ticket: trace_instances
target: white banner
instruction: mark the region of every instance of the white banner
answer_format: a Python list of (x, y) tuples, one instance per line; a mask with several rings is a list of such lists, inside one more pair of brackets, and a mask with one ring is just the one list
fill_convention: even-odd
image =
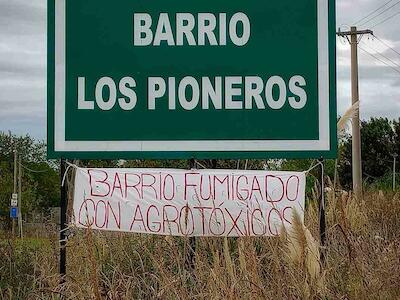
[(89, 226), (93, 229), (127, 232), (181, 236), (277, 236), (282, 225), (290, 227), (294, 209), (304, 218), (305, 188), (305, 173), (231, 170), (187, 170), (165, 169), (86, 169), (78, 168), (75, 180), (74, 203), (74, 222), (78, 227), (85, 228)]

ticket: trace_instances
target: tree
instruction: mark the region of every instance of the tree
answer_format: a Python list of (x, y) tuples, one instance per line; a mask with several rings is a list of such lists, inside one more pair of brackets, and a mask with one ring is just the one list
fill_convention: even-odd
[(395, 120), (393, 121), (394, 139), (394, 153), (392, 154), (398, 154), (396, 155), (400, 156), (400, 117), (397, 121)]
[(17, 150), (18, 154), (21, 159), (22, 181), (22, 213), (30, 211), (41, 211), (53, 206), (57, 206), (59, 201), (59, 177), (58, 170), (55, 166), (54, 162), (46, 160), (46, 146), (44, 142), (35, 140), (28, 135), (24, 136), (17, 136), (0, 132), (0, 214), (3, 218), (8, 217), (11, 194), (13, 190), (13, 186), (14, 150)]
[(24, 136), (20, 136), (12, 135), (11, 133), (7, 134), (0, 132), (0, 160), (5, 160), (9, 159), (13, 157), (13, 150), (17, 149), (19, 155), (23, 161), (27, 161), (37, 163), (41, 162), (46, 161), (46, 144), (41, 141), (36, 141), (28, 135)]
[[(364, 182), (370, 183), (383, 176), (392, 170), (393, 153), (399, 152), (400, 128), (399, 122), (394, 121), (390, 121), (386, 118), (372, 118), (371, 120), (361, 122), (361, 134), (362, 168), (364, 178)], [(349, 188), (351, 187), (352, 173), (352, 155), (351, 136), (346, 135), (344, 138), (343, 142), (340, 147), (340, 151), (339, 170), (341, 182), (344, 186)]]

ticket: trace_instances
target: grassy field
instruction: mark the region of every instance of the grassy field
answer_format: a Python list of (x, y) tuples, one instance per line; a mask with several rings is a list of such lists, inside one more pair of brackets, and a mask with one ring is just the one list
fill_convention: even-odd
[[(196, 253), (193, 269), (187, 259), (190, 248), (188, 239), (168, 237), (120, 234), (107, 234), (89, 231), (75, 231), (67, 246), (67, 275), (65, 284), (59, 286), (58, 267), (58, 242), (57, 233), (46, 232), (46, 238), (30, 238), (12, 241), (2, 234), (0, 244), (0, 299), (59, 299), (62, 294), (67, 299), (306, 299), (400, 299), (400, 195), (378, 192), (367, 192), (361, 201), (346, 195), (335, 196), (327, 194), (327, 245), (322, 249), (318, 242), (318, 210), (311, 200), (307, 209), (305, 227), (299, 222), (292, 233), (283, 233), (280, 238), (197, 238)], [(321, 264), (319, 258), (322, 251), (325, 256), (325, 263)]]

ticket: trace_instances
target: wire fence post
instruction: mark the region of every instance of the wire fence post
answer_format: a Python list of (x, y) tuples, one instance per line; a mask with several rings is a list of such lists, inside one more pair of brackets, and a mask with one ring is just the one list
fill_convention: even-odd
[(63, 182), (63, 178), (66, 171), (66, 163), (65, 159), (61, 159), (60, 168), (60, 190), (61, 194), (60, 205), (61, 210), (60, 213), (60, 251), (59, 264), (60, 280), (60, 284), (65, 283), (66, 267), (66, 243), (67, 213), (67, 186), (66, 188), (67, 181)]
[(319, 227), (320, 233), (321, 253), (321, 261), (325, 263), (325, 255), (326, 233), (326, 225), (325, 204), (325, 196), (324, 175), (324, 159), (320, 158), (319, 161), (320, 169), (319, 173), (320, 173), (319, 179), (320, 183), (319, 204)]

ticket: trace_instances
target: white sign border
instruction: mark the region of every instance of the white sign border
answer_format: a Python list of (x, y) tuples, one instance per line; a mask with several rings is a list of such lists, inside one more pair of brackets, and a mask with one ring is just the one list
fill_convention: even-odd
[(318, 0), (318, 75), (319, 113), (319, 140), (233, 140), (167, 141), (65, 141), (65, 106), (66, 52), (65, 47), (66, 15), (66, 0), (56, 0), (55, 5), (55, 93), (54, 120), (55, 124), (54, 137), (54, 151), (59, 152), (134, 152), (138, 151), (142, 152), (205, 151), (229, 151), (233, 152), (250, 151), (330, 151), (330, 129), (329, 106), (330, 97), (329, 74), (329, 0)]

